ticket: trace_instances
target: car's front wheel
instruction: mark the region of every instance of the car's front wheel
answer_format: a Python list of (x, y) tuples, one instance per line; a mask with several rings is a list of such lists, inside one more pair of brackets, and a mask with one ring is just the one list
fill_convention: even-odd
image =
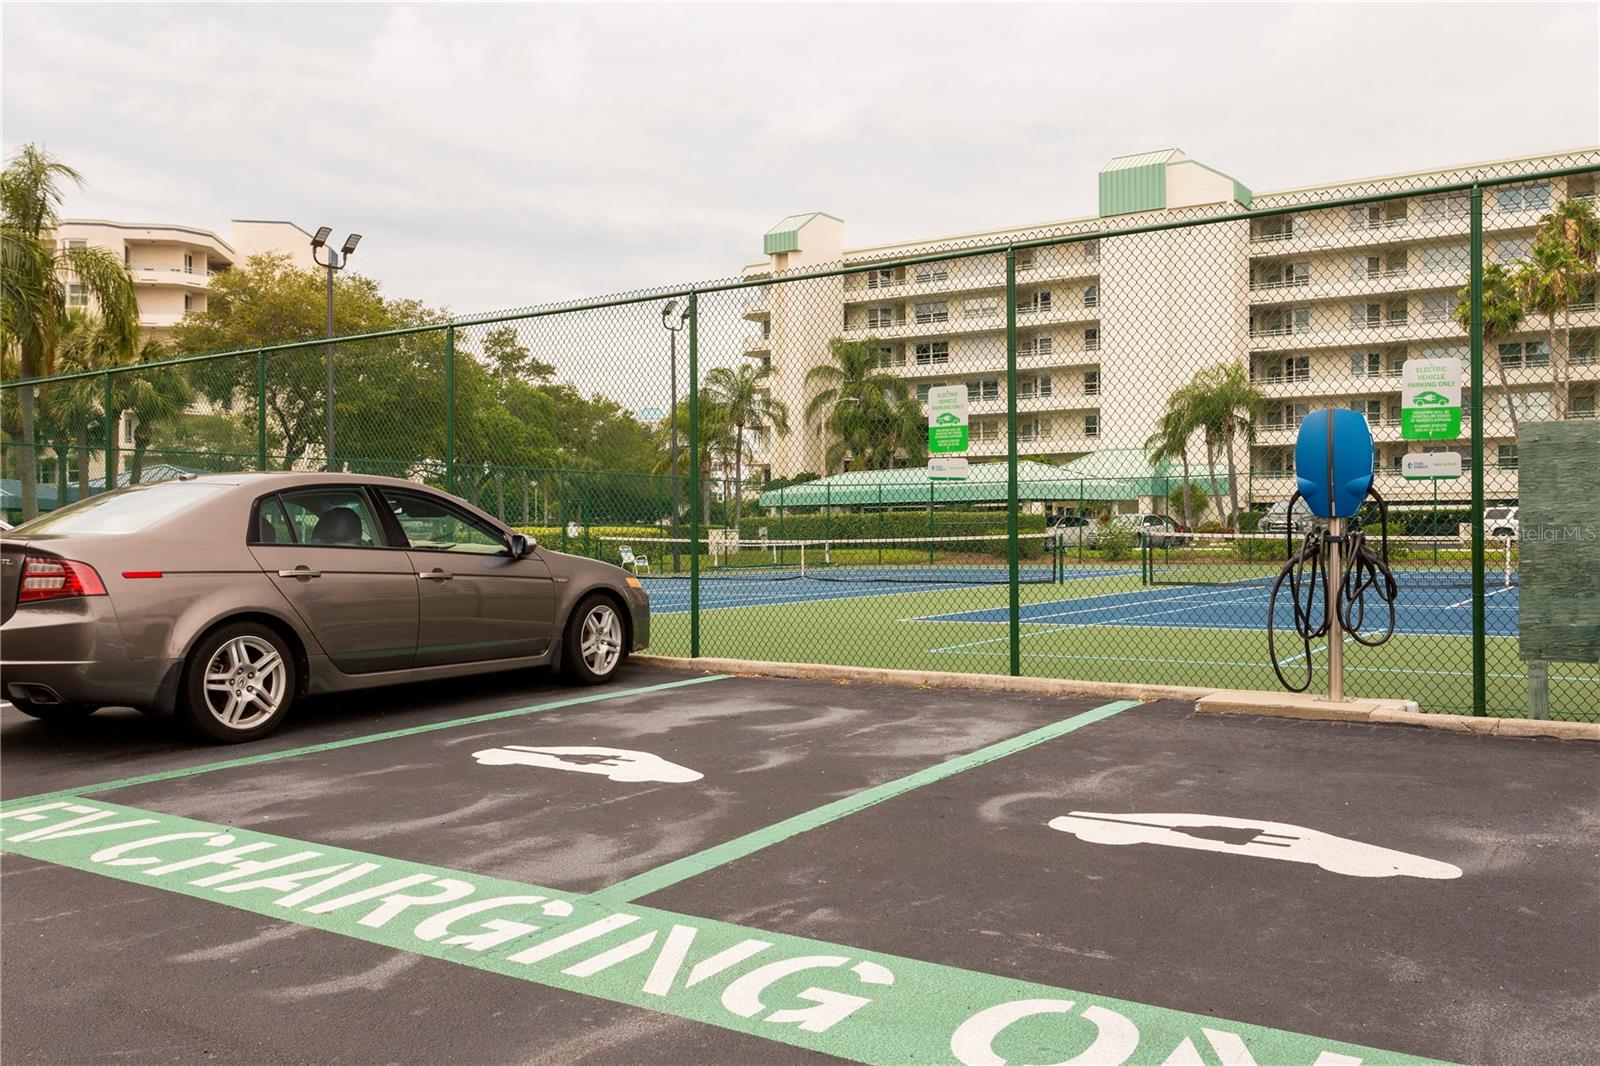
[(569, 679), (582, 684), (602, 684), (612, 679), (626, 654), (623, 622), (615, 601), (601, 594), (591, 594), (580, 601), (568, 619), (563, 636), (562, 655), (564, 672)]
[(265, 735), (280, 725), (293, 701), (297, 679), (294, 657), (282, 637), (270, 628), (253, 622), (240, 622), (221, 627), (201, 640), (188, 658), (179, 710), (181, 719), (194, 732), (207, 739), (225, 743), (248, 741)]

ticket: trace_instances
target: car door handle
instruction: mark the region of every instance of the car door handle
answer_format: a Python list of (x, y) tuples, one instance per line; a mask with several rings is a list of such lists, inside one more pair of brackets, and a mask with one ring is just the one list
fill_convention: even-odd
[(314, 570), (304, 567), (293, 569), (282, 569), (278, 570), (278, 576), (288, 578), (314, 578), (322, 576), (320, 570)]
[(436, 570), (428, 572), (418, 572), (416, 576), (422, 579), (426, 579), (444, 581), (451, 580), (454, 575), (448, 572), (440, 570)]

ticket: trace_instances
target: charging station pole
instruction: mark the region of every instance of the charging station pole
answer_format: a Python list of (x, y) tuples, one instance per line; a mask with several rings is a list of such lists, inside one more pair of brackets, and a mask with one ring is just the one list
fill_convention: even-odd
[(1329, 594), (1326, 607), (1328, 624), (1328, 701), (1335, 702), (1343, 701), (1343, 634), (1337, 600), (1341, 584), (1343, 544), (1346, 518), (1329, 518), (1327, 543), (1329, 554), (1327, 568)]

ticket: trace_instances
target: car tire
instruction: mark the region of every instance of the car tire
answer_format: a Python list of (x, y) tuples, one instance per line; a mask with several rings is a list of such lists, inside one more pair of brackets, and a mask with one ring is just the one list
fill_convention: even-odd
[(281, 724), (293, 702), (298, 680), (294, 655), (282, 636), (266, 626), (249, 621), (225, 625), (204, 636), (195, 646), (187, 659), (177, 708), (180, 721), (192, 733), (205, 740), (221, 743), (247, 742), (269, 734)]
[(42, 704), (27, 700), (11, 699), (8, 701), (19, 711), (25, 715), (52, 724), (66, 724), (81, 721), (99, 710), (97, 706), (68, 703)]
[(583, 597), (569, 616), (564, 629), (562, 645), (562, 673), (569, 681), (586, 685), (603, 684), (613, 679), (626, 656), (625, 631), (621, 609), (615, 600), (602, 594), (593, 593)]

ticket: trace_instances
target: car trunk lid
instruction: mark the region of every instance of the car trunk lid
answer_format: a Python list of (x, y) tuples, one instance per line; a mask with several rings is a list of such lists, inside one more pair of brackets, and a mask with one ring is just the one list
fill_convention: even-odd
[(7, 539), (0, 542), (0, 621), (5, 621), (10, 619), (16, 608), (21, 579), (21, 573), (26, 553), (27, 544), (23, 541)]

